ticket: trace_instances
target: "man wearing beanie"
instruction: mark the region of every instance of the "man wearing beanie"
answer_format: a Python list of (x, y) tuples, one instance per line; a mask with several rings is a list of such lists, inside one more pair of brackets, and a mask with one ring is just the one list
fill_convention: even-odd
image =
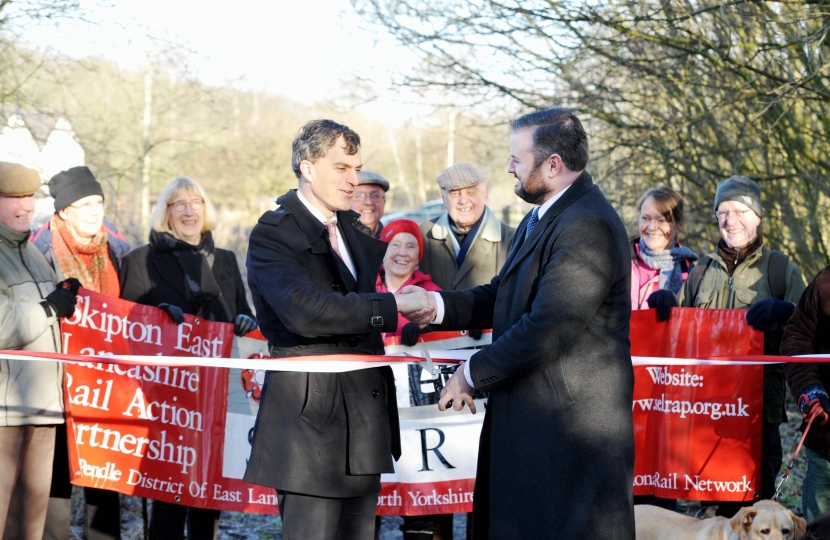
[[(62, 390), (63, 368), (58, 362), (0, 360), (0, 537), (26, 540), (40, 540), (43, 534), (49, 496), (56, 426), (64, 423)], [(38, 173), (19, 164), (0, 162), (0, 322), (0, 349), (48, 352), (60, 352), (61, 340), (59, 318), (74, 314), (76, 296), (80, 283), (75, 279), (59, 282), (61, 274), (52, 269), (41, 253), (29, 241), (31, 220), (34, 212), (34, 195), (41, 185)]]
[[(50, 222), (43, 225), (33, 236), (31, 241), (51, 264), (54, 269), (65, 276), (78, 279), (85, 288), (118, 298), (120, 291), (118, 273), (121, 258), (129, 252), (129, 244), (113, 225), (104, 219), (104, 191), (88, 167), (80, 166), (57, 173), (49, 182), (50, 193), (55, 200), (55, 211)], [(65, 424), (57, 428), (52, 484), (43, 540), (70, 540), (71, 489)], [(90, 540), (120, 539), (119, 497), (117, 493), (93, 488), (84, 488), (86, 502), (85, 537)]]
[[(742, 309), (747, 309), (746, 320), (752, 327), (765, 333), (764, 344), (765, 354), (778, 355), (784, 326), (792, 313), (805, 285), (799, 269), (784, 254), (767, 248), (759, 228), (764, 214), (759, 186), (747, 177), (735, 175), (720, 183), (716, 191), (714, 209), (721, 236), (717, 251), (702, 258), (697, 266), (693, 268), (680, 294), (680, 305), (684, 307)], [(773, 364), (764, 367), (764, 405), (762, 429), (761, 486), (757, 493), (763, 499), (771, 498), (774, 493), (774, 481), (782, 463), (782, 448), (778, 424), (787, 421), (784, 407), (785, 387), (783, 364)], [(745, 503), (719, 503), (717, 514), (732, 517)]]

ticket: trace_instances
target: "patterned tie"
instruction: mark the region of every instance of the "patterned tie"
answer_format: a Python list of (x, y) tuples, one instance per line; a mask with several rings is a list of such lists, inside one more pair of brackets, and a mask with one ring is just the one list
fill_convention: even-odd
[(538, 205), (533, 209), (531, 217), (527, 225), (525, 236), (525, 241), (529, 237), (536, 225), (538, 224), (539, 220), (538, 213), (539, 209)]
[(335, 220), (331, 220), (324, 223), (328, 229), (330, 242), (333, 249), (341, 259), (343, 259), (342, 255), (339, 250), (338, 240), (337, 233), (337, 223)]

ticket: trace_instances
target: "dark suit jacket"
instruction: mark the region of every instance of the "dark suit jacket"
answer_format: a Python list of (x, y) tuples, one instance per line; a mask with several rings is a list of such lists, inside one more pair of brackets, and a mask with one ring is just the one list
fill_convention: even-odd
[(590, 540), (635, 538), (632, 499), (634, 445), (632, 423), (633, 375), (629, 344), (630, 298), (630, 259), (626, 231), (617, 214), (586, 171), (545, 214), (528, 239), (524, 239), (528, 217), (518, 227), (512, 249), (501, 272), (488, 284), (465, 291), (441, 292), (446, 310), (442, 328), (493, 328), (493, 343), (470, 358), (470, 375), (477, 388), (490, 394), (481, 438), (475, 496), (475, 537), (496, 539), (561, 538)]
[(203, 307), (188, 301), (185, 292), (185, 276), (174, 254), (169, 252), (156, 252), (147, 244), (132, 251), (123, 259), (119, 273), (121, 289), (121, 298), (144, 305), (157, 306), (162, 303), (166, 303), (178, 306), (185, 313), (221, 322), (231, 322), (240, 313), (253, 317), (246, 295), (239, 268), (234, 253), (223, 249), (215, 248), (212, 272), (221, 292), (221, 296), (216, 297)]
[[(374, 292), (376, 279), (387, 245), (371, 237), (354, 211), (338, 212), (338, 221), (358, 273), (356, 281), (327, 241), (327, 228), (308, 211), (293, 190), (278, 199), (279, 209), (264, 214), (251, 232), (248, 256), (248, 278), (261, 330), (268, 339), (272, 356), (355, 354), (380, 354), (383, 350), (380, 331), (391, 332), (397, 328), (397, 305), (392, 294)], [(270, 372), (266, 375), (245, 480), (284, 491), (326, 497), (354, 497), (380, 492), (380, 473), (394, 472), (392, 457), (401, 454), (394, 382), (390, 367), (366, 369), (339, 374)], [(373, 303), (384, 324), (381, 328), (372, 329)]]

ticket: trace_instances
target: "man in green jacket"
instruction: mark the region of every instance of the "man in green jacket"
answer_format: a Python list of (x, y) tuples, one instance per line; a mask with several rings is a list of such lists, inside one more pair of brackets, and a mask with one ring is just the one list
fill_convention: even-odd
[[(786, 256), (767, 247), (759, 228), (764, 214), (759, 186), (747, 177), (735, 175), (717, 186), (714, 208), (721, 236), (717, 250), (702, 259), (692, 271), (680, 293), (680, 305), (684, 307), (740, 309), (747, 309), (747, 322), (756, 330), (764, 331), (764, 354), (778, 355), (784, 325), (792, 314), (796, 303), (806, 286), (799, 270)], [(764, 367), (764, 404), (762, 430), (763, 436), (761, 462), (762, 470), (760, 491), (756, 490), (760, 498), (770, 499), (774, 492), (774, 483), (782, 462), (782, 448), (778, 425), (786, 420), (784, 402), (786, 388), (782, 364), (775, 364)], [(739, 503), (720, 503), (717, 514), (730, 517), (745, 504)]]
[[(56, 425), (63, 423), (63, 366), (57, 362), (8, 360), (4, 359), (0, 361), (0, 537), (24, 540), (40, 540), (43, 534), (50, 489)], [(76, 279), (58, 283), (59, 277), (36, 247), (29, 243), (30, 225), (34, 211), (34, 193), (40, 188), (41, 182), (38, 173), (19, 164), (0, 162), (0, 349), (47, 352), (61, 352), (60, 318), (74, 314), (76, 296), (80, 284)]]

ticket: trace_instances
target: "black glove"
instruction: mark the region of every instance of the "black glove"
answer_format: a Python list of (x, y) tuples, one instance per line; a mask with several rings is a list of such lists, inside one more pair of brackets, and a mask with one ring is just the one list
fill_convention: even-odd
[(417, 344), (421, 333), (421, 330), (418, 323), (413, 322), (409, 322), (402, 328), (401, 339), (401, 344), (408, 346), (413, 346)]
[(238, 314), (234, 320), (234, 334), (241, 337), (245, 335), (249, 332), (254, 330), (258, 327), (256, 321), (252, 318), (244, 314)]
[(804, 419), (806, 420), (816, 411), (818, 411), (816, 418), (821, 425), (825, 425), (830, 417), (830, 399), (825, 389), (820, 384), (815, 384), (802, 391), (798, 399), (798, 405)]
[(41, 304), (49, 315), (55, 314), (59, 318), (72, 316), (75, 310), (76, 298), (81, 284), (76, 278), (70, 278), (56, 284), (56, 289), (49, 294)]
[(163, 310), (168, 313), (172, 320), (178, 325), (182, 324), (185, 320), (183, 310), (177, 306), (170, 304), (166, 303), (162, 303), (157, 306), (158, 308)]
[(671, 312), (671, 308), (678, 306), (676, 297), (672, 291), (665, 289), (661, 289), (654, 292), (648, 297), (647, 301), (649, 308), (656, 308), (657, 312), (658, 321), (663, 322), (669, 319)]
[(476, 340), (480, 340), (483, 332), (482, 329), (470, 329), (469, 331), (468, 329), (468, 334), (472, 339)]
[(772, 298), (767, 298), (752, 305), (746, 314), (747, 321), (752, 328), (762, 331), (767, 331), (775, 322), (786, 323), (794, 311), (795, 307), (793, 303)]

